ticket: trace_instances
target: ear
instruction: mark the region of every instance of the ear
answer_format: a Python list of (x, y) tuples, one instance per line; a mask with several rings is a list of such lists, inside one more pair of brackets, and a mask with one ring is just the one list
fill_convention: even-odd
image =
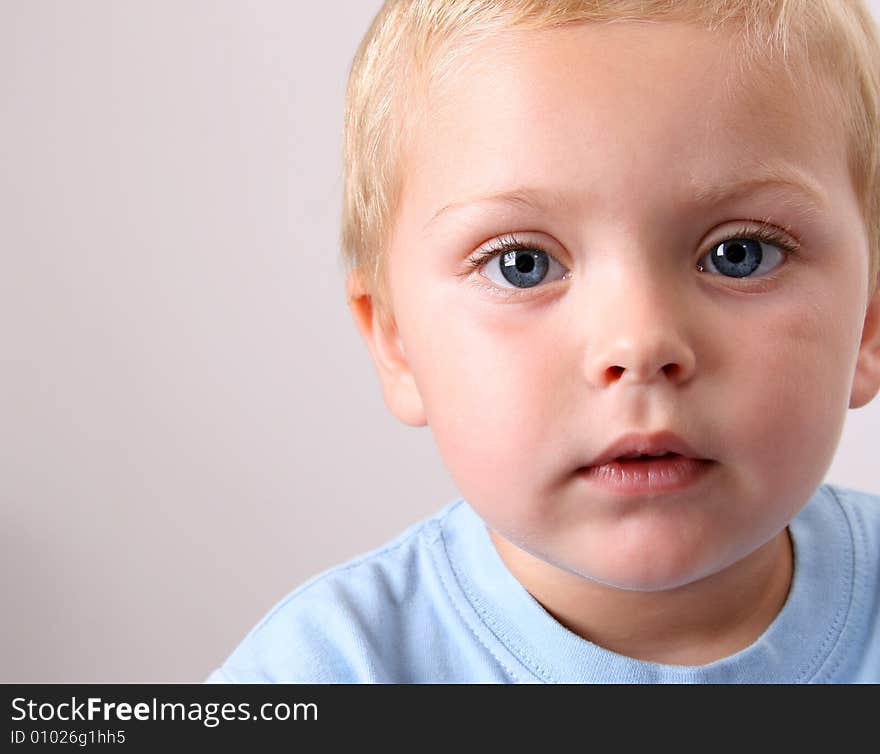
[(876, 395), (880, 386), (880, 285), (878, 283), (867, 308), (865, 322), (859, 351), (849, 407), (854, 408), (860, 408), (870, 402)]
[(423, 426), (427, 424), (423, 403), (404, 351), (393, 314), (383, 316), (356, 269), (347, 276), (347, 296), (349, 305), (357, 327), (367, 346), (381, 381), (385, 403), (391, 411), (401, 422), (413, 426)]

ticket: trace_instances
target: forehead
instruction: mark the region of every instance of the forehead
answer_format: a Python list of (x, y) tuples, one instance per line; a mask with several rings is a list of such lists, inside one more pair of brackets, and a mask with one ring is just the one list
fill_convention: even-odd
[(608, 212), (619, 212), (621, 199), (643, 200), (648, 190), (670, 202), (686, 199), (768, 165), (785, 169), (815, 187), (847, 179), (845, 145), (817, 89), (794, 89), (785, 74), (769, 64), (756, 71), (746, 66), (735, 36), (679, 22), (627, 22), (607, 24), (583, 24), (550, 30), (511, 30), (493, 36), (460, 56), (452, 69), (426, 89), (422, 122), (416, 127), (406, 157), (403, 202), (425, 221), (448, 203), (525, 186), (542, 187), (561, 199), (609, 200)]

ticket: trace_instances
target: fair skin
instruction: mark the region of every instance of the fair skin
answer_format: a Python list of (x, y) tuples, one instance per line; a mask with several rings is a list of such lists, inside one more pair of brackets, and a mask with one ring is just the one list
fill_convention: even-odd
[[(485, 521), (499, 554), (512, 573), (557, 621), (586, 639), (631, 657), (675, 664), (705, 664), (750, 645), (779, 613), (791, 583), (794, 557), (786, 527), (822, 481), (838, 442), (847, 410), (869, 403), (880, 387), (880, 295), (868, 289), (868, 241), (835, 123), (804, 96), (791, 93), (782, 77), (771, 87), (740, 77), (729, 38), (679, 23), (629, 23), (513, 33), (486, 42), (428, 96), (426, 117), (406, 155), (404, 188), (388, 253), (392, 319), (386, 323), (355, 271), (347, 283), (352, 312), (376, 365), (389, 409), (405, 424), (430, 426), (442, 458), (462, 494)], [(623, 433), (672, 429), (712, 462), (710, 472), (682, 492), (622, 497), (584, 482), (579, 470)], [(705, 266), (708, 251), (742, 228), (770, 227), (801, 245), (794, 255), (762, 240), (764, 264), (749, 277), (732, 277)], [(541, 246), (550, 271), (536, 284), (518, 288), (504, 277), (497, 257), (476, 270), (466, 264), (476, 251), (509, 234)], [(709, 196), (708, 190), (752, 177), (771, 164), (814, 184), (818, 196), (777, 184), (751, 188), (737, 196)], [(554, 192), (544, 205), (470, 203), (470, 199), (523, 187)], [(429, 223), (439, 209), (456, 202), (469, 202)]]

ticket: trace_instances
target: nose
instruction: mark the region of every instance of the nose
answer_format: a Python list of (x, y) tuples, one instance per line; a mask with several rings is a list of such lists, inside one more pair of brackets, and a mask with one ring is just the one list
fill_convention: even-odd
[(649, 290), (643, 286), (609, 299), (608, 315), (603, 317), (588, 345), (586, 366), (588, 379), (594, 386), (602, 388), (621, 383), (639, 384), (658, 383), (682, 384), (691, 379), (696, 369), (696, 357), (693, 345), (687, 333), (689, 318), (683, 304), (670, 289)]

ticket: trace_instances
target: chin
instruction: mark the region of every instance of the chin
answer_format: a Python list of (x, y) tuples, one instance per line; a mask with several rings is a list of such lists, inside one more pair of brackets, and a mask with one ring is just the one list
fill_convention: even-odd
[(690, 574), (680, 574), (659, 578), (654, 574), (641, 574), (637, 575), (623, 574), (611, 574), (602, 578), (592, 578), (596, 581), (606, 586), (625, 591), (642, 592), (648, 593), (669, 591), (681, 588), (700, 580), (707, 574), (694, 575)]
[(588, 563), (579, 564), (570, 570), (592, 580), (617, 589), (645, 592), (667, 591), (683, 587), (711, 575), (717, 570), (714, 558), (707, 562), (706, 553), (701, 550), (689, 551), (645, 546), (624, 551), (619, 550), (608, 557)]

